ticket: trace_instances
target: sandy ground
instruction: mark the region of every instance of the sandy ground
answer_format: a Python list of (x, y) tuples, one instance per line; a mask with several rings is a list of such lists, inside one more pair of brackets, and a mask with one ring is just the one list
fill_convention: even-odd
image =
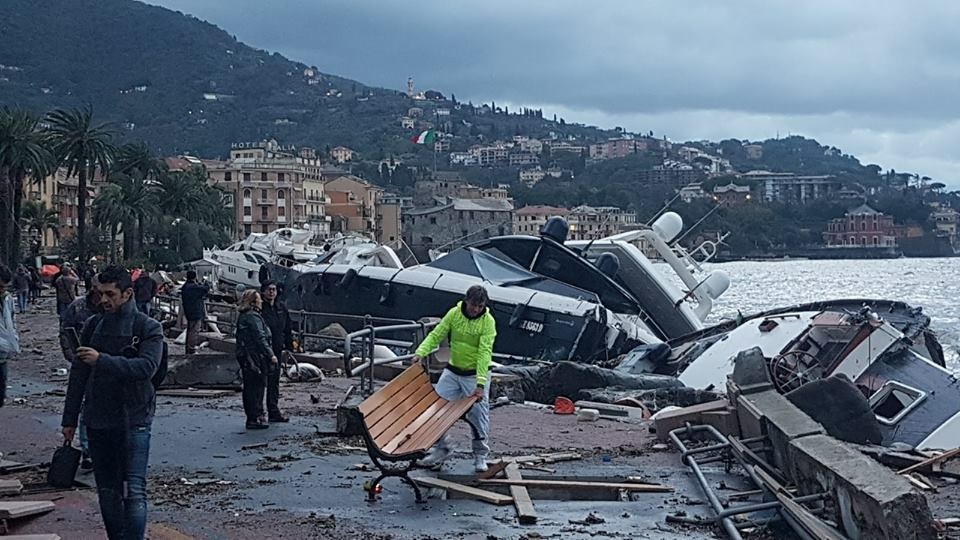
[[(466, 499), (432, 499), (417, 505), (411, 490), (394, 478), (384, 481), (381, 501), (367, 504), (362, 485), (376, 474), (364, 469), (370, 462), (361, 441), (328, 436), (335, 428), (335, 407), (352, 381), (330, 377), (322, 383), (283, 383), (281, 407), (293, 417), (291, 422), (252, 432), (244, 431), (240, 394), (212, 399), (159, 397), (153, 429), (148, 483), (151, 539), (210, 538), (455, 538), (506, 539), (614, 537), (664, 539), (724, 537), (719, 529), (666, 524), (666, 515), (681, 511), (690, 516), (708, 517), (712, 514), (688, 469), (681, 464), (678, 453), (655, 442), (647, 424), (606, 421), (579, 424), (575, 418), (519, 405), (503, 406), (492, 410), (492, 457), (575, 450), (584, 456), (581, 460), (548, 465), (558, 475), (612, 478), (638, 476), (676, 488), (671, 494), (636, 494), (630, 502), (611, 501), (533, 500), (540, 518), (537, 526), (519, 526), (512, 506), (497, 507)], [(46, 297), (20, 320), (23, 353), (11, 363), (7, 406), (0, 410), (0, 450), (7, 459), (28, 463), (46, 463), (61, 440), (58, 426), (66, 378), (55, 371), (66, 366), (57, 343), (52, 298)], [(93, 489), (53, 491), (43, 489), (43, 472), (17, 473), (31, 493), (12, 500), (55, 500), (58, 509), (43, 516), (10, 522), (12, 534), (56, 533), (67, 539), (104, 538)], [(470, 475), (468, 428), (461, 423), (451, 432), (460, 452), (444, 468), (444, 473)], [(727, 489), (750, 489), (742, 478), (718, 468), (706, 469), (713, 485)], [(956, 488), (952, 494), (936, 494), (937, 507), (957, 509)], [(592, 512), (604, 522), (591, 525), (576, 524)], [(77, 479), (92, 486), (92, 473), (81, 473)]]

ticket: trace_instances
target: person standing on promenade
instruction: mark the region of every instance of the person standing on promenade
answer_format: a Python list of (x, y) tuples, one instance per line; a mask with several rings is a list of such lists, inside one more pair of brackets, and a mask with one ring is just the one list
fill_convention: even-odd
[[(449, 337), (451, 352), (451, 358), (435, 386), (438, 395), (447, 400), (452, 401), (474, 396), (479, 399), (467, 414), (466, 419), (472, 430), (473, 438), (472, 445), (475, 472), (487, 471), (486, 459), (489, 453), (488, 439), (489, 429), (489, 395), (490, 387), (488, 374), (496, 335), (495, 321), (487, 305), (489, 300), (487, 292), (482, 286), (474, 285), (467, 290), (464, 300), (451, 308), (415, 351), (414, 362), (418, 362), (437, 348), (443, 340)], [(425, 466), (437, 465), (446, 460), (451, 452), (446, 434), (419, 463)]]
[(65, 443), (71, 443), (74, 437), (81, 409), (87, 428), (101, 514), (109, 539), (142, 540), (145, 534), (147, 518), (146, 480), (152, 422), (155, 410), (155, 391), (152, 379), (161, 364), (164, 344), (161, 324), (137, 311), (130, 274), (122, 268), (112, 265), (97, 275), (102, 315), (93, 316), (85, 323), (70, 375), (61, 425)]
[(15, 325), (14, 310), (16, 309), (12, 294), (6, 290), (10, 285), (13, 278), (12, 274), (6, 266), (0, 264), (0, 408), (5, 402), (8, 373), (7, 361), (20, 352), (19, 337)]
[(56, 292), (57, 306), (57, 312), (58, 316), (75, 300), (78, 295), (78, 279), (70, 263), (64, 263), (61, 268), (61, 273), (54, 281), (54, 287)]
[(158, 285), (145, 270), (134, 282), (135, 299), (138, 309), (143, 313), (150, 316), (150, 305), (157, 293)]
[(23, 266), (20, 266), (12, 280), (12, 287), (16, 294), (18, 311), (21, 315), (26, 312), (29, 298), (30, 288), (30, 277), (26, 270)]
[(205, 308), (204, 301), (210, 290), (209, 286), (197, 283), (197, 274), (195, 270), (188, 270), (186, 274), (187, 281), (182, 287), (180, 293), (183, 313), (187, 323), (185, 351), (188, 355), (195, 353), (201, 325), (205, 315)]
[(243, 374), (243, 404), (246, 417), (246, 429), (265, 429), (269, 426), (264, 409), (264, 397), (269, 370), (277, 368), (278, 358), (273, 354), (271, 331), (261, 315), (262, 301), (259, 291), (249, 290), (244, 292), (238, 305), (239, 314), (236, 329), (236, 350), (237, 360)]
[[(77, 338), (82, 335), (84, 323), (95, 315), (102, 313), (100, 305), (100, 293), (96, 286), (96, 277), (91, 281), (91, 286), (83, 297), (79, 297), (65, 309), (60, 319), (60, 330), (59, 334), (61, 349), (65, 358), (70, 365), (77, 361), (75, 345), (67, 333), (74, 332)], [(81, 468), (87, 470), (92, 468), (92, 461), (90, 457), (88, 437), (85, 423), (81, 414), (78, 420), (78, 428), (79, 440), (82, 453)]]
[[(293, 347), (292, 322), (288, 309), (278, 297), (278, 286), (276, 282), (269, 280), (262, 284), (260, 289), (262, 300), (261, 314), (271, 333), (272, 339), (271, 343), (273, 354), (277, 359), (282, 359), (283, 350), (291, 351)], [(280, 363), (270, 365), (267, 377), (266, 397), (268, 418), (270, 423), (280, 423), (289, 422), (289, 417), (283, 415), (279, 407), (279, 387), (281, 371)]]

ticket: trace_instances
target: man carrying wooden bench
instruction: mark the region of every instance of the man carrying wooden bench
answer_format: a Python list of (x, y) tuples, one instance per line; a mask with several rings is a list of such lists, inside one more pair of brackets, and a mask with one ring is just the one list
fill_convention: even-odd
[[(487, 472), (486, 460), (490, 450), (487, 441), (489, 430), (489, 372), (496, 333), (495, 321), (487, 305), (489, 298), (486, 290), (480, 284), (469, 288), (463, 301), (452, 307), (416, 350), (414, 359), (415, 363), (433, 352), (445, 338), (449, 336), (451, 356), (435, 387), (437, 394), (448, 401), (455, 401), (472, 396), (479, 398), (464, 418), (471, 427), (473, 437), (472, 445), (475, 472)], [(420, 463), (425, 466), (438, 465), (448, 458), (451, 452), (447, 436), (445, 433)]]

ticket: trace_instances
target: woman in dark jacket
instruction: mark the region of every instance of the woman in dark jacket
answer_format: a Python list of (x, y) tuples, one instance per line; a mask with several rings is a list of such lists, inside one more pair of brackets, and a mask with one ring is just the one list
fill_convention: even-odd
[(265, 392), (268, 373), (272, 364), (276, 364), (277, 360), (271, 349), (271, 333), (260, 313), (262, 300), (257, 290), (248, 290), (243, 294), (238, 305), (239, 314), (236, 329), (236, 353), (243, 377), (243, 403), (246, 416), (246, 429), (266, 429), (268, 425), (264, 405)]

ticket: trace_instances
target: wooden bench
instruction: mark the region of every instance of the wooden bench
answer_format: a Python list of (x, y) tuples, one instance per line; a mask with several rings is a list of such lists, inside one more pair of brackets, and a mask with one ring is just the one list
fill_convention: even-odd
[[(368, 500), (375, 500), (377, 486), (384, 478), (392, 476), (399, 477), (414, 489), (417, 502), (422, 502), (421, 490), (407, 474), (450, 427), (466, 414), (478, 399), (472, 396), (458, 401), (448, 401), (440, 397), (435, 391), (426, 368), (420, 363), (416, 363), (363, 401), (358, 408), (363, 418), (363, 434), (368, 452), (372, 460), (381, 473), (368, 487)], [(393, 462), (407, 462), (403, 465), (386, 465)]]

